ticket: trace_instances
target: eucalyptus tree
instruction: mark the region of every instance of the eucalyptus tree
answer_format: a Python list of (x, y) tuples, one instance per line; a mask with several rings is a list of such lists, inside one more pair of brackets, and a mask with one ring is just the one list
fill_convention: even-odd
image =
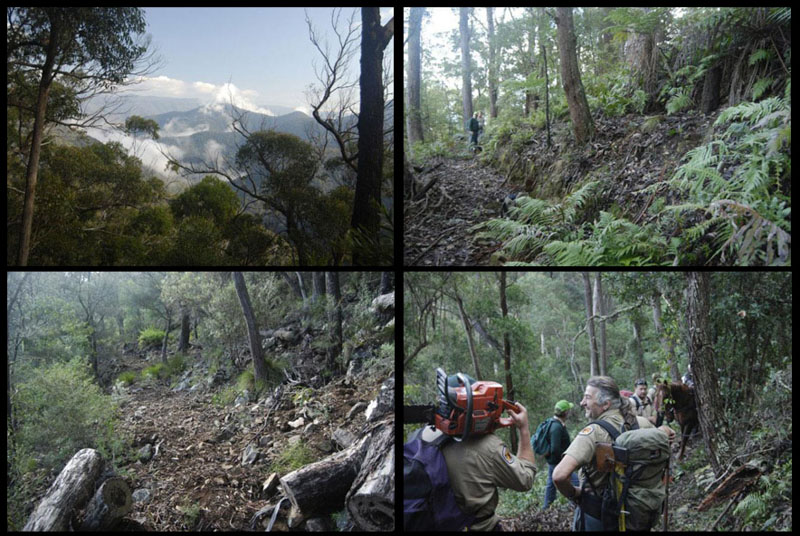
[(9, 72), (24, 73), (36, 81), (38, 87), (35, 103), (31, 147), (28, 155), (25, 176), (24, 208), (20, 225), (17, 264), (21, 266), (27, 265), (30, 251), (36, 187), (42, 143), (50, 92), (57, 80), (62, 80), (84, 91), (91, 88), (108, 90), (123, 82), (146, 53), (148, 47), (142, 40), (134, 40), (133, 35), (142, 35), (146, 29), (143, 12), (140, 8), (8, 7), (7, 12), (7, 63)]

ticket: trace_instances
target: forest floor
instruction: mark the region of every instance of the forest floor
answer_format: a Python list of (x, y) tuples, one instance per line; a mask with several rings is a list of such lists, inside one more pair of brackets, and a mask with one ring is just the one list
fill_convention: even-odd
[(470, 227), (494, 217), (499, 217), (502, 200), (510, 190), (500, 174), (477, 160), (463, 160), (448, 158), (437, 158), (428, 165), (432, 168), (441, 163), (426, 176), (425, 180), (436, 180), (427, 196), (405, 208), (404, 244), (404, 262), (405, 266), (424, 265), (460, 265), (464, 266), (488, 264), (488, 258), (499, 247), (499, 242), (490, 240), (472, 240)]
[[(311, 399), (296, 403), (291, 391), (234, 406), (220, 406), (212, 402), (214, 390), (204, 388), (192, 393), (185, 391), (177, 392), (162, 383), (134, 384), (121, 396), (122, 421), (119, 427), (121, 434), (132, 442), (134, 451), (149, 443), (155, 453), (148, 461), (137, 460), (126, 465), (116, 462), (132, 490), (147, 489), (150, 499), (133, 502), (133, 511), (126, 517), (124, 530), (169, 531), (184, 530), (263, 531), (270, 516), (261, 517), (255, 526), (250, 525), (252, 517), (267, 504), (278, 502), (262, 492), (263, 483), (272, 472), (271, 463), (292, 445), (302, 441), (315, 461), (328, 456), (334, 448), (329, 438), (333, 430), (343, 428), (356, 435), (364, 420), (364, 411), (357, 411), (349, 421), (347, 415), (356, 402), (368, 403), (381, 384), (365, 378), (359, 385), (342, 377), (315, 391)], [(123, 357), (124, 369), (138, 371), (158, 360), (154, 353), (149, 362), (133, 354)], [(261, 453), (254, 463), (243, 464), (243, 454), (249, 445), (256, 445)], [(278, 518), (273, 530), (288, 530), (284, 514)], [(305, 425), (294, 428), (287, 424), (305, 415)], [(315, 415), (323, 415), (321, 426), (308, 424)]]
[(417, 178), (417, 191), (436, 181), (419, 200), (406, 203), (404, 211), (404, 264), (408, 266), (455, 265), (501, 265), (505, 259), (497, 253), (501, 243), (482, 236), (471, 228), (492, 218), (499, 218), (502, 201), (509, 194), (521, 194), (557, 202), (589, 180), (600, 180), (601, 186), (585, 212), (584, 219), (589, 222), (603, 209), (640, 224), (652, 218), (648, 211), (658, 196), (664, 199), (662, 205), (681, 202), (676, 192), (660, 187), (652, 192), (646, 188), (671, 178), (687, 151), (704, 143), (717, 115), (688, 114), (644, 116), (632, 114), (621, 117), (595, 117), (595, 137), (583, 147), (577, 147), (567, 121), (552, 124), (552, 142), (548, 147), (545, 130), (522, 123), (511, 138), (497, 143), (494, 153), (489, 154), (487, 146), (483, 154), (472, 158), (463, 149), (451, 156), (437, 156), (426, 162)]

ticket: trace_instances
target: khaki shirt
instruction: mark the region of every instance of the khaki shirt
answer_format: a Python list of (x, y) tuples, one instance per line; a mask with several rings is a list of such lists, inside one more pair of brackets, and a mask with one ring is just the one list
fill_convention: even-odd
[[(609, 473), (602, 473), (597, 470), (595, 460), (596, 443), (604, 442), (612, 443), (611, 437), (605, 429), (596, 424), (590, 424), (581, 430), (564, 453), (573, 457), (582, 468), (582, 482), (587, 480), (598, 490), (606, 484)], [(608, 410), (592, 421), (601, 420), (607, 421), (619, 430), (624, 421), (621, 412), (617, 408)], [(653, 424), (644, 417), (636, 417), (640, 428), (654, 428)]]
[(498, 516), (494, 513), (499, 500), (498, 487), (528, 492), (532, 487), (537, 468), (532, 462), (516, 457), (497, 435), (491, 434), (470, 437), (467, 441), (459, 442), (453, 441), (444, 446), (442, 450), (448, 469), (448, 474), (457, 504), (464, 512), (472, 514), (478, 518), (491, 515), (489, 519), (472, 525), (471, 530), (492, 530), (499, 520)]
[(648, 418), (654, 416), (656, 414), (654, 405), (651, 398), (647, 395), (641, 403), (637, 410), (637, 404), (634, 398), (632, 397), (629, 398), (632, 407), (637, 415), (643, 417)]

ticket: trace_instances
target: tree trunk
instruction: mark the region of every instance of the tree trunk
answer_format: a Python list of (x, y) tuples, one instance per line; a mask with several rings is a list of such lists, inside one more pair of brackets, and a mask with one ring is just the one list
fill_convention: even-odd
[(719, 384), (712, 342), (708, 324), (710, 312), (710, 276), (708, 272), (687, 272), (687, 319), (689, 360), (694, 378), (697, 414), (710, 462), (715, 474), (720, 475), (723, 469), (720, 460), (719, 446), (724, 445), (726, 433), (732, 433), (727, 427), (722, 411), (723, 405), (719, 398)]
[(421, 26), (425, 8), (413, 6), (410, 10), (408, 33), (408, 57), (406, 78), (408, 86), (408, 93), (407, 97), (408, 103), (407, 126), (409, 150), (413, 151), (413, 145), (418, 142), (423, 142), (424, 138), (422, 125), (420, 92), (421, 80), (421, 44), (420, 40)]
[(602, 289), (601, 276), (601, 272), (594, 272), (593, 301), (594, 314), (598, 319), (598, 330), (599, 340), (598, 349), (599, 353), (600, 375), (607, 375), (608, 371), (607, 346), (606, 339), (606, 322), (603, 317), (606, 315), (605, 302)]
[(114, 477), (105, 481), (97, 491), (86, 509), (83, 522), (80, 531), (104, 531), (113, 530), (125, 515), (132, 510), (132, 501), (130, 489), (122, 478)]
[[(351, 223), (352, 230), (360, 230), (368, 238), (374, 240), (375, 244), (379, 243), (380, 222), (381, 188), (383, 173), (383, 153), (384, 105), (382, 75), (383, 52), (393, 35), (393, 18), (383, 27), (380, 23), (379, 7), (365, 7), (361, 9), (362, 15), (360, 98), (360, 110), (358, 124), (358, 160), (357, 181)], [(353, 265), (363, 265), (371, 262), (370, 253), (354, 246), (353, 253)]]
[(488, 83), (489, 87), (490, 113), (490, 118), (497, 118), (497, 107), (498, 89), (496, 51), (496, 44), (494, 23), (493, 16), (493, 8), (487, 6), (486, 10), (487, 16), (488, 40), (489, 50)]
[(705, 114), (709, 114), (715, 111), (719, 106), (720, 87), (722, 74), (722, 66), (718, 64), (708, 70), (705, 77), (701, 102), (701, 111)]
[(172, 327), (171, 324), (171, 311), (166, 307), (166, 319), (165, 334), (162, 343), (161, 361), (165, 364), (167, 363), (167, 349), (168, 337)]
[(319, 271), (313, 271), (312, 274), (313, 291), (312, 296), (312, 302), (316, 303), (319, 298), (325, 296), (325, 272)]
[(323, 514), (341, 509), (344, 504), (346, 495), (357, 475), (368, 445), (368, 435), (349, 448), (289, 473), (280, 479), (280, 483), (284, 492), (289, 498), (293, 505), (307, 517), (316, 514)]
[(179, 340), (178, 351), (183, 352), (188, 351), (189, 347), (190, 331), (191, 323), (190, 321), (191, 319), (188, 308), (184, 308), (181, 312), (181, 330)]
[(50, 20), (50, 30), (48, 38), (47, 52), (42, 69), (42, 75), (39, 84), (37, 102), (32, 135), (32, 144), (26, 171), (26, 184), (17, 260), (18, 266), (27, 266), (30, 248), (35, 197), (41, 148), (46, 118), (46, 112), (49, 92), (53, 79), (53, 69), (55, 58), (59, 45), (59, 23), (56, 16)]
[(245, 320), (247, 325), (249, 342), (254, 365), (255, 377), (257, 381), (267, 382), (269, 378), (268, 369), (263, 357), (260, 334), (256, 322), (249, 296), (243, 276), (242, 272), (233, 272), (234, 285), (236, 290)]
[(395, 484), (394, 421), (392, 419), (374, 433), (360, 470), (346, 497), (347, 509), (359, 529), (363, 531), (394, 531), (394, 496)]
[(594, 133), (594, 126), (581, 78), (576, 51), (576, 37), (573, 23), (572, 8), (557, 8), (558, 15), (556, 19), (559, 50), (561, 60), (562, 82), (565, 91), (576, 140), (578, 144), (582, 144), (591, 139)]
[(342, 314), (340, 289), (338, 272), (326, 272), (326, 282), (328, 298), (328, 315), (330, 346), (327, 353), (327, 357), (328, 369), (333, 373), (335, 366), (336, 360), (341, 353), (343, 341)]
[[(514, 391), (511, 370), (511, 354), (510, 339), (508, 329), (503, 329), (503, 350), (504, 368), (507, 391), (507, 396), (511, 401), (516, 399)], [(508, 317), (508, 311), (506, 291), (507, 287), (507, 272), (501, 271), (499, 277), (499, 287), (501, 314), (505, 323)], [(516, 427), (511, 427), (510, 434), (510, 441), (513, 452), (517, 452), (517, 439)]]
[(582, 272), (581, 275), (583, 280), (584, 290), (584, 298), (587, 322), (587, 330), (590, 347), (590, 376), (595, 376), (599, 374), (599, 369), (598, 356), (593, 319), (592, 291), (588, 272)]
[(469, 10), (472, 8), (460, 8), (461, 59), (462, 81), (462, 100), (463, 118), (462, 129), (466, 129), (466, 125), (473, 115), (471, 77), (471, 67), (469, 41), (470, 37), (469, 24)]
[(24, 527), (22, 531), (66, 531), (70, 529), (70, 520), (75, 510), (83, 508), (91, 496), (94, 489), (94, 484), (101, 472), (103, 465), (103, 459), (99, 452), (93, 449), (88, 448), (78, 451), (64, 468), (44, 496)]

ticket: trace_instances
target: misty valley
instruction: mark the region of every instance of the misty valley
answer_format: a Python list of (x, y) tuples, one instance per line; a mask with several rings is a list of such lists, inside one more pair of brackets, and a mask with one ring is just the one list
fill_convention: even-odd
[[(122, 8), (8, 8), (8, 189), (7, 262), (9, 266), (194, 266), (387, 265), (393, 263), (393, 107), (391, 55), (383, 55), (393, 36), (392, 12), (375, 8), (343, 10), (255, 9), (246, 12), (271, 24), (300, 26), (291, 45), (297, 56), (294, 60), (276, 53), (281, 44), (265, 41), (266, 50), (239, 42), (235, 50), (255, 51), (260, 62), (293, 62), (304, 75), (290, 74), (288, 67), (274, 69), (293, 91), (290, 98), (270, 73), (274, 101), (295, 104), (268, 104), (268, 92), (247, 87), (251, 69), (221, 84), (213, 70), (234, 70), (238, 56), (229, 54), (223, 65), (207, 61), (196, 68), (203, 81), (156, 74), (165, 63), (147, 30), (184, 22), (211, 23), (244, 13), (236, 10), (185, 10)], [(197, 50), (196, 33), (189, 28), (182, 36), (188, 46)], [(53, 27), (64, 29), (62, 39), (48, 47)]]

